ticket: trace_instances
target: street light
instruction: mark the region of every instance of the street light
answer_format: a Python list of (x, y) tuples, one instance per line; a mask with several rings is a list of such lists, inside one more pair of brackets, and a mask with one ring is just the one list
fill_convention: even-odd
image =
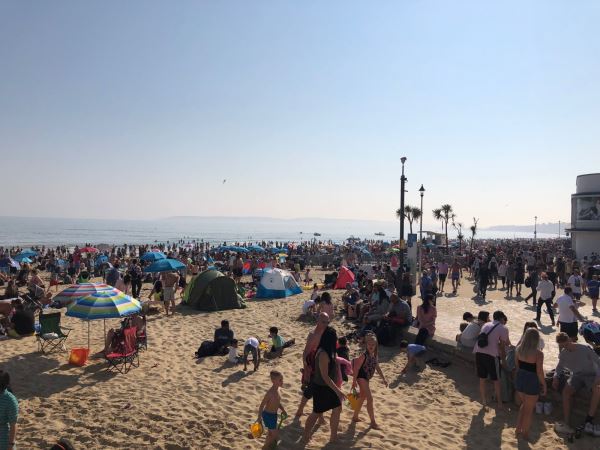
[(537, 216), (534, 216), (534, 221), (535, 219), (534, 226), (534, 240), (538, 239), (537, 238)]
[(419, 253), (419, 270), (422, 270), (422, 265), (421, 261), (422, 249), (421, 251), (422, 243), (422, 233), (423, 217), (424, 213), (423, 208), (423, 200), (425, 189), (422, 184), (419, 190), (420, 194), (420, 205), (421, 213), (420, 220), (419, 241), (419, 247), (418, 245)]
[(404, 269), (404, 252), (402, 246), (403, 239), (404, 233), (404, 203), (405, 183), (407, 180), (404, 174), (404, 165), (407, 159), (406, 157), (401, 157), (402, 168), (400, 188), (400, 234), (399, 238), (400, 258), (400, 273), (403, 273)]

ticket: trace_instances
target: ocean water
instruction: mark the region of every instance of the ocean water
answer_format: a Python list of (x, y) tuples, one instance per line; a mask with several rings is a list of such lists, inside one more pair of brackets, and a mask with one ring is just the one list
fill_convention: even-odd
[[(87, 243), (100, 244), (136, 244), (196, 239), (214, 243), (240, 241), (270, 241), (299, 242), (315, 239), (314, 233), (321, 233), (317, 240), (331, 240), (335, 242), (341, 242), (352, 236), (365, 239), (381, 239), (385, 241), (397, 239), (399, 232), (397, 222), (326, 219), (302, 219), (286, 220), (266, 218), (178, 218), (155, 220), (113, 220), (42, 218), (0, 217), (0, 246), (59, 245), (71, 245)], [(515, 238), (533, 238), (532, 233), (482, 230), (478, 231), (477, 238), (484, 239)], [(538, 233), (538, 238), (553, 238), (558, 236), (548, 234)], [(384, 237), (374, 236), (379, 232), (385, 233)], [(441, 232), (439, 225), (431, 231)], [(409, 229), (407, 224), (404, 232), (408, 233)]]

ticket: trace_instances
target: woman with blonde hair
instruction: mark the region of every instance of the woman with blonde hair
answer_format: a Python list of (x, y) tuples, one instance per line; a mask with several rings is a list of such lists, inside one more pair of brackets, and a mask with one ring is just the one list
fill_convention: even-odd
[(528, 440), (532, 419), (533, 412), (540, 395), (545, 396), (547, 391), (543, 369), (543, 352), (539, 350), (540, 336), (539, 331), (535, 328), (527, 328), (519, 344), (516, 349), (516, 358), (515, 358), (517, 370), (515, 381), (515, 388), (521, 401), (515, 433), (518, 438), (519, 434), (523, 439)]

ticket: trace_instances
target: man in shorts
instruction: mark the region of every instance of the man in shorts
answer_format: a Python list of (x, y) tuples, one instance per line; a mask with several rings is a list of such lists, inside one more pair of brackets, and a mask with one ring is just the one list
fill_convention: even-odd
[(452, 265), (451, 270), (451, 275), (453, 291), (453, 294), (456, 295), (460, 279), (462, 276), (462, 269), (460, 265), (456, 259), (455, 259)]
[(488, 378), (493, 381), (496, 398), (498, 402), (498, 408), (502, 410), (502, 404), (501, 387), (499, 379), (500, 371), (500, 363), (499, 359), (500, 353), (500, 345), (510, 346), (509, 331), (505, 325), (507, 321), (506, 315), (501, 311), (495, 311), (493, 314), (493, 322), (484, 324), (481, 328), (481, 334), (487, 334), (487, 345), (483, 347), (479, 347), (479, 342), (476, 342), (474, 349), (477, 372), (480, 381), (479, 385), (482, 405), (486, 407), (486, 381)]
[(175, 292), (177, 288), (179, 280), (179, 276), (177, 272), (167, 272), (163, 273), (161, 277), (163, 282), (163, 299), (165, 310), (167, 317), (169, 314), (169, 307), (170, 305), (172, 315), (175, 307)]
[(579, 312), (577, 307), (574, 302), (572, 290), (570, 286), (564, 288), (564, 294), (557, 299), (554, 306), (558, 308), (559, 316), (559, 324), (560, 332), (566, 333), (573, 341), (577, 341), (578, 329), (578, 324), (577, 320), (585, 321), (586, 319)]
[(437, 267), (439, 278), (439, 282), (440, 292), (443, 293), (444, 289), (445, 283), (449, 269), (449, 268), (448, 264), (444, 261), (442, 261), (438, 263)]
[(587, 345), (574, 343), (566, 333), (560, 332), (556, 337), (556, 341), (559, 347), (559, 361), (555, 371), (552, 386), (557, 391), (559, 387), (559, 377), (566, 368), (572, 373), (562, 392), (562, 397), (564, 421), (556, 424), (554, 429), (559, 433), (569, 434), (575, 432), (569, 425), (572, 399), (575, 393), (584, 388), (587, 394), (591, 391), (591, 399), (589, 409), (585, 421), (585, 432), (600, 437), (600, 424), (593, 425), (594, 416), (600, 401), (600, 359), (592, 349)]

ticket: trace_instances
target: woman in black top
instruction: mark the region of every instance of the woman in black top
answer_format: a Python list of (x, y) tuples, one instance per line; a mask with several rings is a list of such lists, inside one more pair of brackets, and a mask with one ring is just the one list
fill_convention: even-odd
[(327, 327), (323, 333), (319, 345), (315, 358), (315, 372), (311, 381), (313, 388), (313, 411), (306, 421), (304, 431), (303, 441), (306, 443), (310, 440), (313, 428), (318, 419), (322, 418), (323, 413), (327, 411), (332, 410), (330, 422), (330, 442), (336, 442), (342, 401), (345, 397), (343, 393), (335, 384), (335, 380), (337, 376), (336, 357), (336, 351), (337, 335), (335, 330), (331, 327)]

